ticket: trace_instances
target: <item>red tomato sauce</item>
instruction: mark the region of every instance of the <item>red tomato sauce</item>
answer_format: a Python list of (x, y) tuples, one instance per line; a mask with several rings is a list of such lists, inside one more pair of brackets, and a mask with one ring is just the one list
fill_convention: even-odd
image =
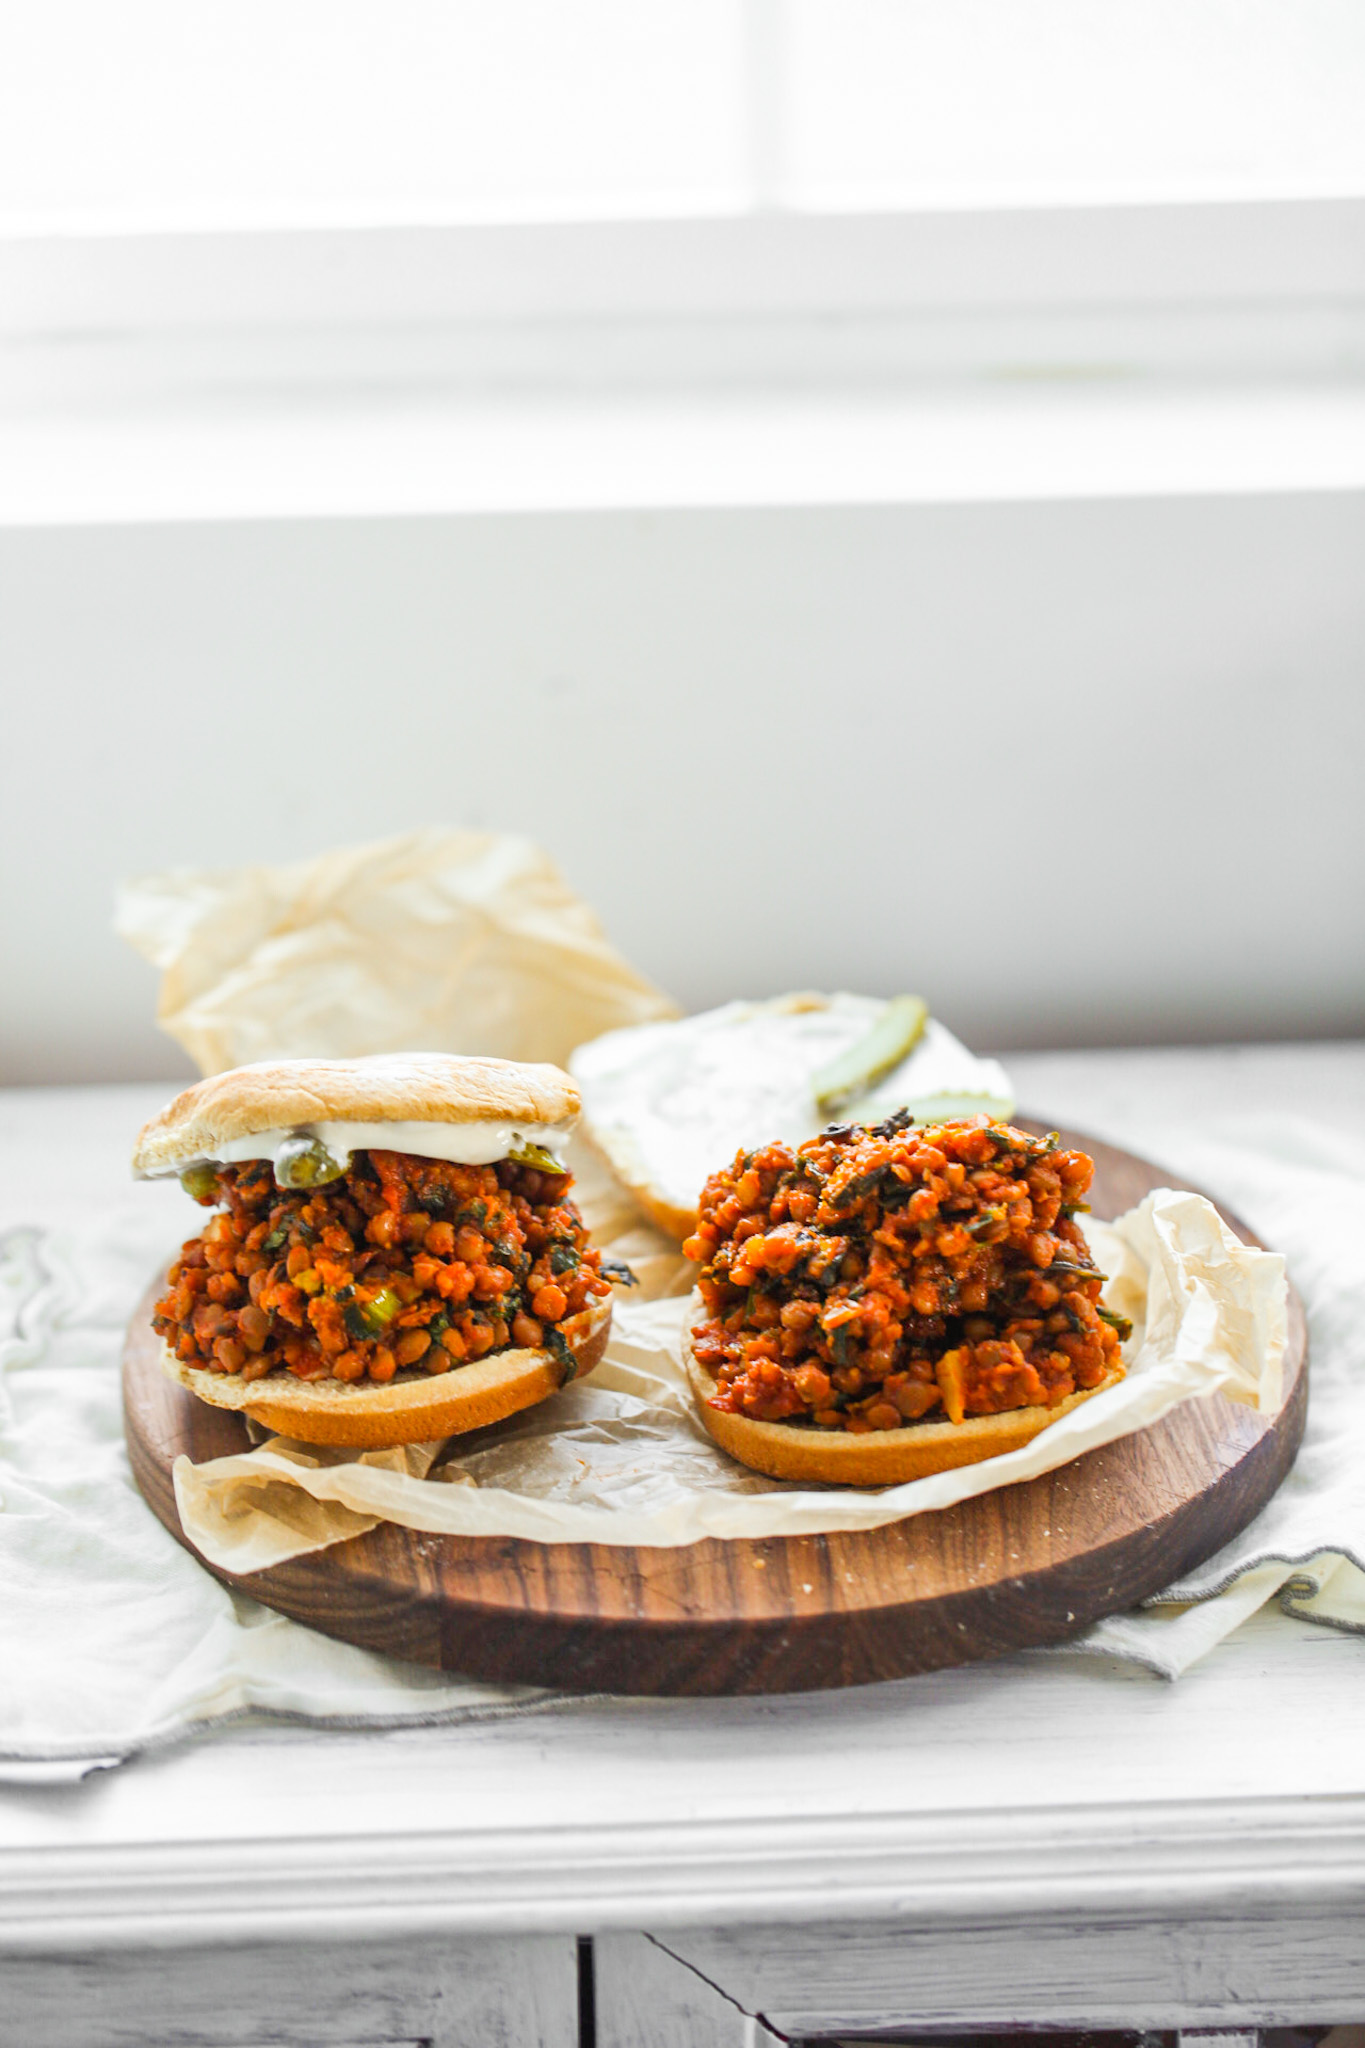
[(308, 1190), (279, 1188), (269, 1160), (222, 1167), (203, 1205), (225, 1204), (168, 1270), (166, 1294), (156, 1303), (154, 1326), (181, 1362), (254, 1380), (279, 1367), (303, 1379), (385, 1382), (407, 1368), (438, 1373), (511, 1345), (548, 1349), (573, 1371), (561, 1325), (611, 1291), (569, 1192), (571, 1178), (504, 1161), (494, 1166), (469, 1166), (378, 1150), (356, 1153), (342, 1178)]
[(904, 1112), (878, 1126), (836, 1125), (794, 1151), (779, 1142), (742, 1154), (707, 1181), (687, 1255), (700, 1265), (699, 1289), (709, 1316), (693, 1332), (694, 1356), (716, 1382), (713, 1406), (757, 1419), (860, 1432), (1059, 1403), (1121, 1367), (1120, 1343), (1129, 1326), (1100, 1305), (1102, 1283), (1078, 1221), (1094, 1170), (1090, 1157), (1005, 1125), (958, 1121), (916, 1128)]

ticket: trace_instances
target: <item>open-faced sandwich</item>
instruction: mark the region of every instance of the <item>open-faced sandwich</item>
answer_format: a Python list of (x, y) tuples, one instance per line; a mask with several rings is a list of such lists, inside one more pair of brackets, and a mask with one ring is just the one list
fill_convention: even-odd
[(884, 1001), (855, 995), (805, 993), (756, 1002), (738, 1001), (689, 1018), (617, 1029), (576, 1049), (570, 1064), (584, 1101), (583, 1129), (657, 1226), (682, 1241), (695, 1229), (700, 1191), (717, 1161), (776, 1138), (792, 1146), (816, 1136), (834, 1114), (873, 1124), (903, 1106), (922, 1121), (977, 1115), (1008, 1118), (1015, 1108), (1008, 1078), (997, 1062), (972, 1055), (913, 995)]
[(704, 1318), (692, 1331), (688, 1368), (704, 1424), (719, 1446), (746, 1464), (779, 1478), (874, 1485), (900, 1482), (1010, 1451), (1124, 1374), (1119, 1348), (1128, 1326), (1100, 1304), (1102, 1282), (1078, 1220), (1094, 1169), (1089, 1157), (1002, 1123), (973, 1118), (918, 1127), (902, 1111), (875, 1125), (835, 1125), (794, 1149), (779, 1141), (741, 1154), (705, 1183), (696, 1232), (683, 1248), (699, 1265)]
[(340, 1061), (303, 1060), (242, 1067), (188, 1088), (142, 1130), (132, 1160), (138, 1177), (179, 1176), (190, 1195), (216, 1212), (171, 1265), (154, 1316), (167, 1371), (207, 1403), (246, 1411), (266, 1427), (311, 1442), (371, 1447), (442, 1438), (487, 1424), (543, 1399), (601, 1360), (611, 1321), (610, 1286), (570, 1195), (561, 1151), (578, 1114), (578, 1095), (567, 1075), (552, 1067), (430, 1053)]

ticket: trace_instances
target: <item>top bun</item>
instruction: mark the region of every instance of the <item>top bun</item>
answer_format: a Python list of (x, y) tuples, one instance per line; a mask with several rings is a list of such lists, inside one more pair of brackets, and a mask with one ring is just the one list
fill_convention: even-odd
[(169, 1172), (217, 1151), (225, 1142), (317, 1122), (468, 1124), (493, 1121), (569, 1127), (577, 1118), (581, 1101), (571, 1078), (555, 1066), (437, 1053), (382, 1054), (353, 1060), (300, 1060), (258, 1063), (216, 1074), (183, 1091), (141, 1130), (133, 1152), (133, 1173), (143, 1177)]
[[(795, 1146), (817, 1135), (830, 1120), (816, 1099), (813, 1082), (824, 1065), (858, 1046), (887, 1009), (883, 1000), (847, 994), (796, 993), (761, 1001), (736, 1001), (700, 1015), (615, 1030), (574, 1050), (569, 1065), (583, 1096), (583, 1130), (656, 1225), (681, 1241), (696, 1228), (698, 1199), (709, 1176), (744, 1151), (778, 1140)], [(839, 1114), (871, 1124), (904, 1107), (920, 1122), (938, 1122), (981, 1113), (997, 1118), (1013, 1115), (1014, 1101), (1008, 1078), (998, 1063), (972, 1054), (932, 1016), (912, 1050), (869, 1091)]]

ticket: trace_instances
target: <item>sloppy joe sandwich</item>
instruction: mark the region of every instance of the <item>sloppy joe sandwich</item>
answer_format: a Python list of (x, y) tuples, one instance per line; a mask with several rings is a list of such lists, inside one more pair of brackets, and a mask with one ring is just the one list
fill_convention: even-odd
[(1123, 1375), (1120, 1345), (1130, 1326), (1101, 1303), (1102, 1282), (1079, 1222), (1094, 1168), (1090, 1158), (1002, 1123), (963, 1119), (917, 1128), (904, 1111), (876, 1125), (835, 1125), (794, 1149), (778, 1141), (741, 1154), (705, 1183), (696, 1232), (683, 1248), (698, 1265), (703, 1318), (693, 1330), (687, 1368), (705, 1427), (720, 1446), (743, 1463), (776, 1477), (870, 1485), (897, 1483), (1011, 1450)]
[(871, 1123), (904, 1106), (924, 1121), (975, 1115), (1009, 1117), (1015, 1108), (1008, 1077), (996, 1061), (975, 1057), (913, 997), (889, 1003), (849, 994), (796, 994), (761, 1002), (735, 1002), (691, 1018), (614, 1030), (577, 1049), (569, 1062), (584, 1101), (583, 1129), (654, 1222), (681, 1241), (695, 1229), (700, 1192), (716, 1161), (776, 1138), (794, 1147), (817, 1135), (833, 1112)]
[(210, 1404), (243, 1410), (268, 1428), (311, 1442), (372, 1447), (443, 1438), (487, 1424), (541, 1400), (600, 1361), (609, 1334), (611, 1286), (572, 1199), (562, 1151), (580, 1108), (574, 1083), (557, 1068), (435, 1053), (338, 1061), (303, 1060), (247, 1066), (214, 1076), (186, 1090), (142, 1130), (132, 1159), (138, 1177), (178, 1176), (195, 1201), (215, 1212), (171, 1265), (153, 1316), (168, 1373)]

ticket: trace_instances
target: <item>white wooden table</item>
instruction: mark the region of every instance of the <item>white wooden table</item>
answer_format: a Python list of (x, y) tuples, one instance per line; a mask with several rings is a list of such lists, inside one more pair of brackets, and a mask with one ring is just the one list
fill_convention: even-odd
[[(246, 1725), (74, 1785), (0, 1790), (0, 2041), (4, 2048), (265, 2048), (429, 2042), (444, 2048), (578, 2044), (584, 1990), (592, 1983), (598, 2048), (697, 2048), (899, 2025), (916, 2030), (1032, 2024), (1192, 2029), (1365, 2019), (1365, 1642), (1273, 1614), (1260, 1615), (1173, 1687), (1124, 1667), (1037, 1654), (842, 1694), (721, 1702), (588, 1702), (551, 1715), (490, 1725), (360, 1734)], [(1027, 1104), (1136, 1145), (1139, 1125), (1249, 1099), (1365, 1122), (1365, 1047), (1235, 1054), (1048, 1056), (1013, 1063)], [(148, 1090), (105, 1090), (80, 1104), (93, 1160), (145, 1110)], [(64, 1105), (10, 1096), (0, 1102), (0, 1129), (13, 1160)], [(83, 1189), (28, 1179), (23, 1215), (98, 1198), (95, 1162)], [(0, 1224), (19, 1219), (15, 1187), (6, 1184)]]

